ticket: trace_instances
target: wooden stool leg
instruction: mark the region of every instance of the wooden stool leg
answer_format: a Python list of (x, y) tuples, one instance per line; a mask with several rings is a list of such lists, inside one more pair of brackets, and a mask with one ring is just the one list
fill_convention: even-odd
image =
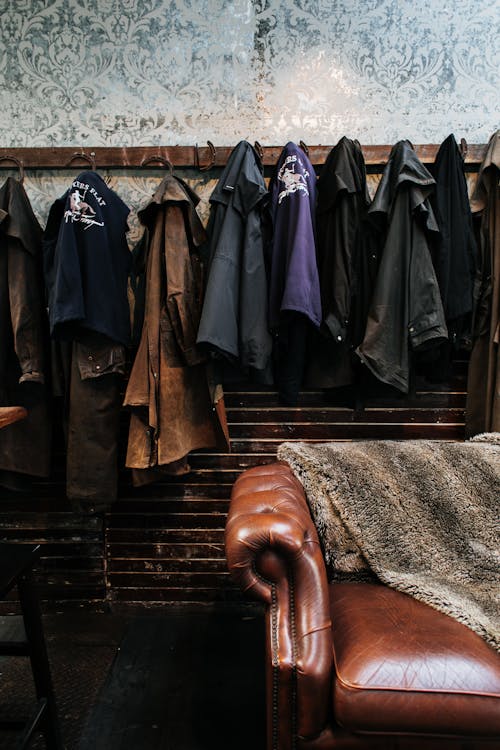
[(40, 606), (34, 583), (32, 571), (26, 571), (18, 580), (19, 597), (22, 610), (27, 641), (29, 645), (33, 676), (38, 700), (47, 699), (46, 709), (40, 720), (40, 727), (44, 734), (48, 750), (64, 750), (50, 670), (43, 630)]

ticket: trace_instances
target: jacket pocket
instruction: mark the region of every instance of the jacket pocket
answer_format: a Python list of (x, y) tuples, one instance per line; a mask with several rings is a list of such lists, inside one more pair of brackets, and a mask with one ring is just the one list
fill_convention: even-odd
[(430, 348), (439, 344), (448, 339), (448, 332), (442, 316), (435, 312), (428, 314), (422, 314), (408, 324), (408, 330), (411, 346), (413, 350), (422, 350)]
[(96, 342), (95, 343), (89, 342), (84, 343), (80, 342), (75, 342), (74, 356), (76, 357), (79, 372), (82, 380), (96, 378), (106, 375), (112, 374), (125, 375), (126, 358), (125, 347), (120, 344)]

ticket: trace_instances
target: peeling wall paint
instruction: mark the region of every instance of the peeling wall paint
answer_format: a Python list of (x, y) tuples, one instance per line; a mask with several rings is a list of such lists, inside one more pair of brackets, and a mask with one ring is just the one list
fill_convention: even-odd
[[(417, 143), (440, 142), (451, 132), (472, 142), (485, 142), (498, 125), (498, 98), (500, 61), (499, 8), (488, 0), (422, 0), (218, 0), (0, 0), (0, 83), (3, 97), (0, 112), (0, 146), (19, 146), (192, 144), (210, 139), (217, 145), (235, 145), (242, 137), (268, 145), (283, 144), (289, 139), (311, 143), (334, 143), (345, 134), (363, 143), (392, 143), (404, 136)], [(32, 174), (27, 183), (38, 215), (43, 219), (49, 202), (67, 185), (60, 174)], [(151, 194), (151, 185), (142, 175), (130, 180), (115, 173), (113, 179), (130, 202)]]
[(2, 0), (0, 27), (0, 82), (2, 93), (0, 128), (2, 145), (46, 145), (191, 143), (208, 139), (227, 145), (246, 137), (273, 145), (290, 139), (332, 143), (346, 133), (366, 143), (388, 143), (405, 136), (420, 142), (440, 141), (453, 129), (473, 142), (485, 141), (497, 125), (500, 45), (498, 5), (487, 0), (428, 1), (394, 0), (149, 0)]

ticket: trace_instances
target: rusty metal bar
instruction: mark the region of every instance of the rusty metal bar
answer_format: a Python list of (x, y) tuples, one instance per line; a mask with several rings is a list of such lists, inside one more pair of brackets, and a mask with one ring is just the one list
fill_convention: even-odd
[[(210, 146), (145, 146), (123, 147), (43, 147), (21, 148), (0, 148), (0, 169), (12, 168), (19, 161), (25, 169), (62, 169), (69, 166), (73, 168), (78, 166), (87, 167), (92, 164), (97, 168), (140, 168), (144, 163), (158, 161), (158, 166), (167, 161), (174, 167), (200, 169), (209, 166), (221, 167), (225, 165), (234, 146)], [(372, 167), (383, 166), (387, 161), (392, 145), (369, 145), (362, 148), (366, 164)], [(465, 165), (472, 167), (482, 162), (487, 148), (486, 144), (468, 144)], [(320, 165), (324, 163), (334, 145), (308, 145), (309, 157), (313, 165)], [(439, 148), (438, 144), (415, 145), (416, 154), (423, 163), (432, 163)], [(283, 146), (261, 146), (263, 157), (263, 164), (267, 166), (276, 165)], [(9, 156), (14, 160), (9, 166)]]

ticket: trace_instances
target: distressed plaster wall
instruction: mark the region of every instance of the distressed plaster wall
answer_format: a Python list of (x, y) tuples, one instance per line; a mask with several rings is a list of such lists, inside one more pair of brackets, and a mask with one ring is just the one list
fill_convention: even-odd
[[(335, 143), (344, 133), (366, 143), (391, 143), (405, 136), (418, 143), (442, 141), (450, 131), (473, 142), (485, 142), (498, 125), (498, 92), (500, 59), (499, 8), (487, 0), (232, 0), (0, 0), (0, 83), (2, 94), (0, 113), (0, 146), (192, 144), (210, 139), (217, 145), (232, 145), (242, 138), (273, 145), (301, 139), (308, 143)], [(27, 187), (38, 215), (44, 220), (51, 199), (67, 185), (67, 174), (28, 174)], [(135, 204), (152, 191), (144, 177), (131, 180), (114, 172), (113, 180), (127, 201)]]
[[(0, 0), (0, 146), (103, 146), (199, 144), (234, 145), (243, 137), (270, 146), (301, 139), (310, 144), (334, 144), (344, 133), (365, 143), (390, 143), (407, 136), (415, 143), (441, 142), (450, 132), (471, 142), (483, 143), (498, 126), (499, 0), (183, 0)], [(462, 365), (448, 386), (426, 386), (411, 400), (374, 400), (366, 410), (338, 409), (331, 397), (312, 392), (304, 394), (300, 409), (282, 409), (275, 394), (243, 385), (244, 392), (225, 392), (234, 454), (216, 455), (202, 452), (192, 458), (193, 472), (139, 492), (122, 473), (119, 502), (104, 520), (72, 513), (65, 498), (63, 452), (56, 451), (54, 474), (23, 498), (2, 497), (1, 537), (20, 541), (45, 540), (39, 593), (46, 600), (82, 604), (99, 601), (231, 601), (235, 592), (228, 586), (222, 534), (231, 487), (241, 468), (271, 461), (277, 444), (284, 439), (463, 438), (465, 374)], [(136, 209), (149, 200), (162, 175), (159, 169), (100, 171), (131, 208), (130, 246), (140, 237)], [(25, 183), (36, 214), (44, 226), (50, 205), (70, 184), (81, 168), (28, 171)], [(198, 210), (206, 221), (209, 198), (220, 170), (181, 172), (203, 199)], [(378, 178), (370, 174), (371, 191)]]

